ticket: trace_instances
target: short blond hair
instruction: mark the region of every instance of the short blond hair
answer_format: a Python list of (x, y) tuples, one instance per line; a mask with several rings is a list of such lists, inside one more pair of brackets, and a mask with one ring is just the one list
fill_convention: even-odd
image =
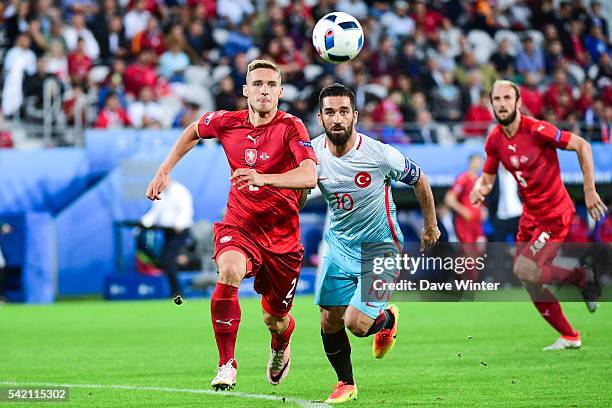
[(246, 76), (247, 82), (248, 82), (249, 73), (257, 69), (270, 69), (275, 71), (277, 75), (280, 83), (281, 79), (281, 73), (279, 68), (277, 64), (271, 61), (258, 59), (259, 60), (254, 60), (248, 64)]

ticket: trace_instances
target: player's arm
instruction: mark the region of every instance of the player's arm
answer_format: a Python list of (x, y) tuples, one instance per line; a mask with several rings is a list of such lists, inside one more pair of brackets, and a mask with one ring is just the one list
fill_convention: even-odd
[(181, 135), (174, 144), (171, 150), (162, 164), (161, 164), (147, 189), (146, 196), (151, 200), (160, 200), (160, 193), (165, 190), (169, 182), (169, 175), (171, 171), (181, 158), (188, 152), (198, 143), (199, 139), (197, 131), (197, 121), (185, 128)]
[(441, 234), (437, 226), (437, 221), (433, 193), (428, 178), (425, 173), (421, 171), (420, 177), (414, 186), (415, 193), (424, 217), (424, 226), (421, 232), (421, 251), (437, 242)]
[(445, 195), (444, 200), (445, 205), (458, 214), (465, 220), (468, 221), (471, 219), (471, 213), (465, 206), (460, 203), (458, 199), (456, 190), (459, 189), (459, 193), (464, 188), (462, 184), (456, 183), (452, 188), (447, 191)]
[(572, 133), (565, 149), (575, 151), (577, 154), (583, 176), (583, 186), (585, 197), (585, 202), (588, 211), (593, 219), (598, 220), (604, 217), (607, 209), (596, 190), (595, 186), (594, 165), (591, 146), (586, 140), (579, 136)]
[(480, 203), (484, 202), (485, 198), (492, 191), (496, 178), (496, 174), (484, 172), (476, 181), (472, 190), (470, 193), (470, 200), (472, 204)]
[(236, 185), (239, 190), (249, 186), (267, 186), (286, 189), (310, 189), (315, 188), (317, 183), (316, 165), (313, 159), (305, 159), (300, 162), (298, 167), (281, 174), (261, 174), (252, 169), (246, 169), (244, 168), (235, 170), (231, 177), (232, 185)]

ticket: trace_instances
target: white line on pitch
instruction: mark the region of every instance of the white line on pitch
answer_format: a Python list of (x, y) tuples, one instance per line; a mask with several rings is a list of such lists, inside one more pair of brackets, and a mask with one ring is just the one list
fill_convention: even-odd
[(261, 394), (253, 394), (238, 392), (215, 391), (204, 389), (196, 389), (174, 388), (146, 386), (119, 385), (105, 384), (66, 384), (54, 383), (32, 382), (22, 382), (0, 381), (0, 385), (31, 386), (56, 387), (82, 388), (105, 389), (135, 390), (140, 391), (153, 391), (173, 393), (205, 394), (210, 395), (224, 396), (245, 398), (267, 400), (289, 402), (305, 408), (332, 408), (328, 404), (289, 397), (284, 397)]

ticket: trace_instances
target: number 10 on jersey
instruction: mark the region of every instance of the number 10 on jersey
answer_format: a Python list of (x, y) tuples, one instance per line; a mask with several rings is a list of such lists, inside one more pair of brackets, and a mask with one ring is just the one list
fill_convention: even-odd
[(337, 208), (337, 209), (341, 209), (341, 208), (347, 211), (351, 211), (352, 210), (354, 205), (354, 201), (352, 197), (349, 193), (334, 193), (334, 196), (336, 200)]

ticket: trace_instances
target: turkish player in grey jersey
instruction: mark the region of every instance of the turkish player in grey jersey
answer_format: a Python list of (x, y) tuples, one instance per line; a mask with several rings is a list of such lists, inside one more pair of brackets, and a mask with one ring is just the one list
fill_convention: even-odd
[(375, 358), (381, 358), (394, 347), (400, 309), (395, 305), (387, 305), (388, 296), (364, 299), (357, 288), (364, 282), (361, 265), (361, 243), (389, 243), (401, 251), (402, 237), (398, 227), (390, 189), (391, 180), (403, 182), (414, 188), (424, 216), (424, 226), (421, 236), (421, 248), (433, 245), (440, 235), (437, 225), (433, 196), (427, 177), (413, 161), (405, 157), (395, 148), (358, 133), (354, 129), (358, 115), (355, 109), (355, 97), (352, 91), (337, 82), (322, 90), (319, 99), (319, 122), (326, 133), (313, 141), (313, 147), (318, 154), (318, 184), (331, 212), (331, 223), (325, 239), (329, 246), (321, 275), (318, 280), (315, 301), (321, 308), (321, 334), (326, 354), (338, 377), (338, 383), (325, 402), (340, 403), (357, 398), (357, 389), (353, 377), (350, 353), (351, 349), (345, 326), (357, 337), (375, 336), (372, 351)]

